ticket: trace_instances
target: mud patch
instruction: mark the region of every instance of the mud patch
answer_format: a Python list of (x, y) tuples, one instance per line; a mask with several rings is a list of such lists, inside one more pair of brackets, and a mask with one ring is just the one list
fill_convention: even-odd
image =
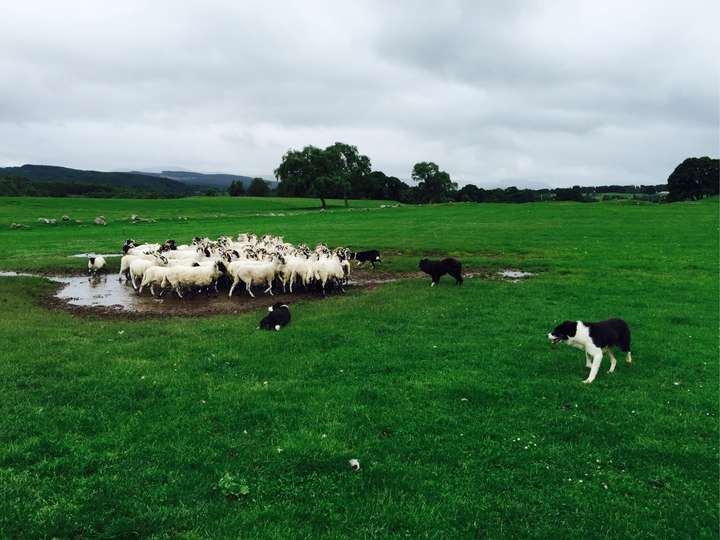
[[(192, 317), (220, 314), (236, 314), (264, 309), (276, 302), (292, 304), (294, 302), (320, 300), (337, 296), (341, 292), (332, 290), (323, 295), (319, 290), (300, 290), (291, 294), (275, 292), (272, 296), (254, 289), (255, 299), (239, 289), (230, 299), (227, 288), (220, 287), (219, 292), (187, 294), (181, 299), (171, 292), (167, 292), (160, 298), (153, 297), (146, 289), (140, 296), (129, 283), (119, 281), (115, 274), (96, 276), (39, 276), (31, 274), (21, 274), (28, 276), (43, 277), (59, 284), (59, 288), (53, 296), (45, 299), (46, 305), (82, 316), (96, 316), (135, 320), (173, 316)], [(372, 287), (402, 279), (403, 275), (386, 273), (378, 275), (371, 272), (356, 272), (345, 288), (347, 292)], [(14, 273), (6, 273), (10, 275), (21, 275)]]
[[(325, 295), (315, 290), (297, 291), (293, 293), (276, 293), (271, 296), (255, 290), (255, 299), (246, 294), (244, 290), (236, 292), (232, 298), (227, 297), (227, 288), (220, 288), (219, 292), (187, 294), (181, 299), (171, 292), (167, 292), (160, 298), (153, 297), (147, 290), (140, 296), (129, 283), (119, 281), (114, 273), (97, 276), (49, 275), (2, 271), (0, 277), (13, 277), (17, 276), (42, 277), (59, 285), (53, 296), (43, 298), (43, 305), (83, 316), (95, 316), (137, 320), (172, 316), (193, 317), (220, 314), (235, 314), (264, 309), (276, 302), (292, 303), (299, 301), (320, 300), (338, 295), (340, 291), (330, 291)], [(410, 279), (430, 279), (423, 272), (392, 272), (376, 270), (355, 270), (345, 288), (349, 292)], [(472, 269), (464, 274), (465, 279), (506, 280), (516, 282), (536, 274), (513, 269), (499, 270), (495, 269)]]

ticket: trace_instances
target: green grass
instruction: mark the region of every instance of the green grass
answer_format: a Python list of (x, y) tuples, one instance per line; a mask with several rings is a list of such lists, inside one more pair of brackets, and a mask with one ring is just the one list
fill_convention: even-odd
[[(5, 347), (0, 364), (0, 537), (199, 538), (718, 538), (718, 200), (660, 205), (541, 203), (526, 205), (463, 204), (363, 210), (360, 202), (318, 213), (315, 200), (200, 199), (161, 201), (0, 199), (0, 223), (27, 222), (32, 230), (1, 229), (2, 269), (73, 270), (85, 264), (66, 255), (82, 251), (116, 250), (125, 238), (187, 240), (195, 234), (279, 233), (291, 241), (379, 248), (388, 253), (386, 269), (414, 269), (420, 254), (458, 255), (471, 267), (516, 267), (540, 271), (538, 277), (519, 283), (469, 279), (461, 289), (444, 282), (430, 290), (427, 280), (409, 280), (293, 307), (293, 323), (279, 334), (255, 331), (259, 314), (142, 321), (79, 318), (38, 305), (53, 286), (39, 278), (0, 278), (0, 338)], [(633, 331), (633, 367), (620, 363), (616, 374), (608, 375), (606, 361), (595, 384), (583, 386), (584, 358), (580, 351), (548, 345), (545, 334), (562, 319), (597, 320), (611, 316), (626, 317)], [(87, 219), (103, 212), (110, 225), (36, 225), (35, 218), (65, 215)], [(124, 220), (132, 213), (158, 219), (158, 223), (131, 225)], [(359, 458), (362, 471), (352, 472), (346, 461)], [(226, 498), (246, 485), (250, 493)]]

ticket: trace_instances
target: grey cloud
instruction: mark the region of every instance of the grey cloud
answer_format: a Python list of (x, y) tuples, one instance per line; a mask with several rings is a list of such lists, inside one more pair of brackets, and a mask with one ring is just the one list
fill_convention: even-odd
[(235, 2), (218, 0), (210, 2), (128, 2), (99, 5), (93, 2), (24, 2), (0, 7), (0, 17), (8, 23), (0, 35), (0, 127), (2, 164), (48, 163), (104, 169), (141, 168), (153, 163), (173, 163), (189, 169), (270, 174), (287, 148), (346, 141), (371, 157), (375, 168), (406, 178), (414, 162), (433, 159), (460, 181), (482, 184), (528, 180), (554, 185), (605, 183), (659, 183), (688, 155), (717, 154), (718, 103), (717, 62), (718, 38), (710, 22), (719, 14), (714, 2), (694, 2), (658, 7), (657, 2), (471, 2)]

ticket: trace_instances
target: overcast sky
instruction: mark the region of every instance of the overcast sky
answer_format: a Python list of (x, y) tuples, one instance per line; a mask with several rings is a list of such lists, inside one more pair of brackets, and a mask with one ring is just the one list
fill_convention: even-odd
[(554, 186), (614, 183), (663, 183), (676, 165), (688, 156), (718, 155), (719, 1), (471, 1), (270, 1), (34, 1), (0, 2), (0, 165), (51, 164), (90, 169), (113, 170), (170, 166), (201, 171), (271, 176), (286, 149), (347, 141), (372, 159), (373, 168), (407, 179), (415, 161), (434, 161), (457, 181), (485, 186), (536, 183)]

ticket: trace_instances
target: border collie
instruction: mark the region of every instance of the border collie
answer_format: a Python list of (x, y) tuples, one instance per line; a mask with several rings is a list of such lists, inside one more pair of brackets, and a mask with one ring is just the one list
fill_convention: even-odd
[(565, 321), (548, 334), (548, 339), (553, 343), (563, 342), (570, 346), (584, 350), (586, 358), (586, 367), (591, 369), (589, 375), (583, 382), (587, 384), (592, 383), (596, 377), (599, 370), (603, 355), (603, 351), (607, 353), (611, 361), (609, 373), (613, 373), (617, 362), (612, 350), (615, 346), (626, 354), (626, 362), (631, 365), (632, 359), (630, 348), (631, 338), (630, 329), (624, 320), (617, 318), (599, 322)]
[(431, 276), (431, 287), (437, 284), (443, 275), (448, 274), (456, 280), (456, 285), (462, 285), (463, 281), (462, 272), (462, 266), (461, 262), (454, 258), (446, 258), (440, 261), (432, 261), (426, 258), (420, 261), (419, 266), (420, 270)]
[(260, 327), (261, 329), (278, 331), (290, 322), (290, 311), (288, 305), (278, 302), (268, 308), (269, 314), (260, 321)]
[(369, 250), (365, 251), (355, 252), (352, 255), (352, 259), (357, 261), (357, 266), (364, 265), (365, 262), (370, 262), (374, 270), (375, 267), (375, 263), (378, 263), (382, 262), (380, 252), (377, 250)]

